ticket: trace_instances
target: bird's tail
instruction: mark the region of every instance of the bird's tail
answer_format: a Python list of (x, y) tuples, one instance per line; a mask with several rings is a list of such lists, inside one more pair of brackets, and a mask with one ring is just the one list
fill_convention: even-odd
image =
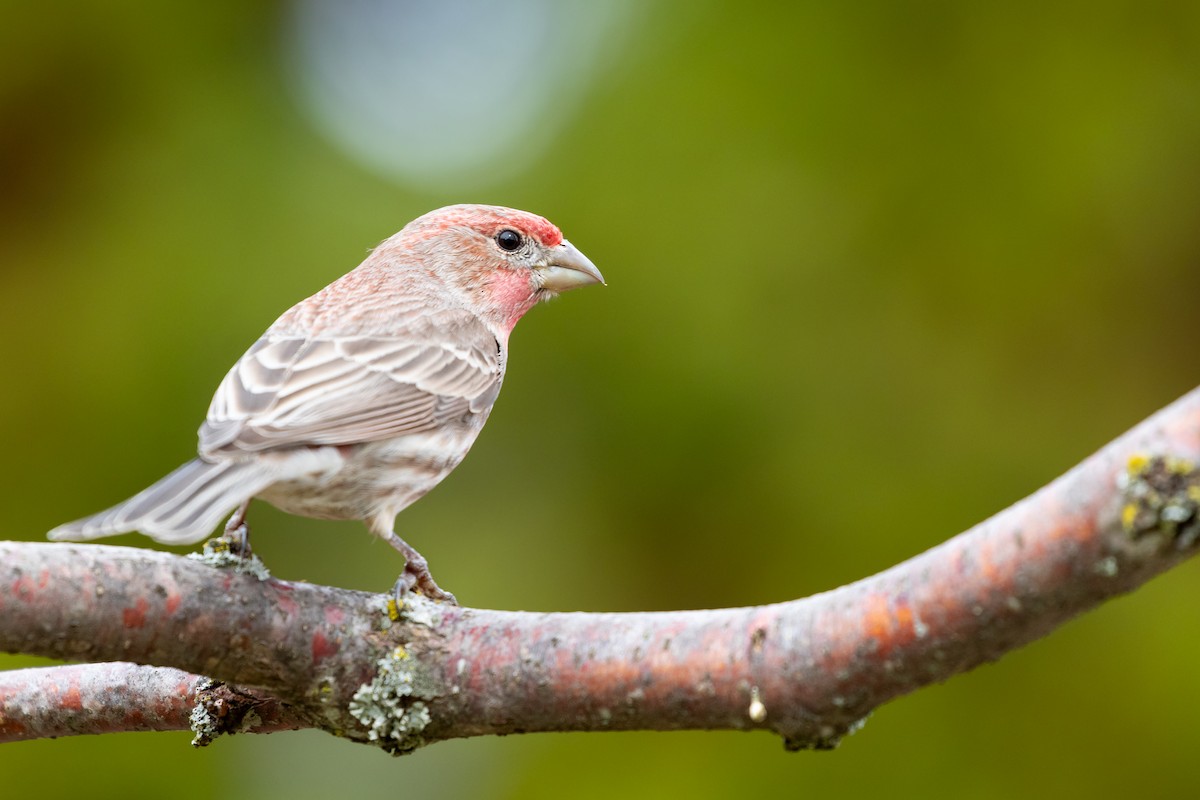
[(275, 476), (252, 462), (225, 461), (213, 463), (195, 459), (186, 463), (156, 483), (121, 504), (92, 516), (59, 526), (48, 533), (50, 540), (83, 541), (139, 530), (162, 544), (191, 544), (210, 534), (222, 518), (270, 484)]

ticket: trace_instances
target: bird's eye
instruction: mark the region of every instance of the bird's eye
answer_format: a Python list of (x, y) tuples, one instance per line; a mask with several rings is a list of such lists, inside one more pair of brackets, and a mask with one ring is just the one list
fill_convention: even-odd
[(503, 229), (494, 237), (498, 245), (502, 250), (509, 252), (513, 252), (519, 249), (523, 243), (523, 237), (515, 231), (510, 229)]

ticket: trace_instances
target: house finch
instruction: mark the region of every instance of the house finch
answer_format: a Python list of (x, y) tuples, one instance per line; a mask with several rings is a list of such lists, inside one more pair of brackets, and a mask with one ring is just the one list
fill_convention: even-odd
[(167, 544), (193, 543), (207, 536), (224, 515), (233, 511), (225, 532), (245, 534), (244, 517), (249, 500), (257, 496), (290, 513), (324, 519), (359, 519), (407, 558), (402, 588), (417, 586), (430, 597), (454, 601), (431, 577), (425, 559), (393, 531), (395, 516), (434, 487), (461, 462), (488, 417), (503, 380), (511, 329), (532, 306), (563, 291), (604, 280), (597, 268), (542, 217), (500, 206), (456, 205), (429, 212), (381, 244), (357, 268), (282, 315), (233, 367), (217, 390), (199, 434), (199, 456), (119, 506), (50, 531), (52, 540), (87, 540), (137, 530)]

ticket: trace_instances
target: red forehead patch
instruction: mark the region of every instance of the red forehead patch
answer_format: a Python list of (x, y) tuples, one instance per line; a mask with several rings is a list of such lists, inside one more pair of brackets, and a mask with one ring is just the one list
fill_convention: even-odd
[(526, 231), (547, 246), (555, 246), (561, 243), (563, 237), (559, 229), (543, 217), (523, 212), (516, 213), (528, 221), (525, 223)]
[(559, 229), (545, 218), (531, 213), (504, 207), (480, 205), (455, 205), (436, 210), (414, 221), (414, 226), (426, 229), (428, 235), (435, 235), (438, 231), (453, 227), (470, 227), (483, 232), (490, 237), (506, 227), (510, 227), (532, 236), (545, 245), (552, 247), (560, 244), (563, 238)]

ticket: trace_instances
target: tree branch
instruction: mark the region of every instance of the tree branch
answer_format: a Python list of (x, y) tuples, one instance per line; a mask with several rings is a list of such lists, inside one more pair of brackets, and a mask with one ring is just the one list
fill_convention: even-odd
[[(221, 732), (271, 732), (309, 727), (284, 704), (264, 694), (235, 689), (173, 668), (154, 668), (123, 662), (26, 669), (0, 672), (0, 742), (111, 732), (185, 730), (203, 725)], [(203, 731), (198, 730), (196, 745), (208, 744)]]
[[(77, 660), (117, 660), (182, 669), (237, 686), (270, 710), (257, 729), (272, 730), (307, 725), (400, 751), (447, 738), (518, 732), (609, 729), (764, 728), (782, 735), (788, 748), (831, 747), (881, 703), (999, 657), (1117, 594), (1128, 591), (1195, 552), (1200, 489), (1200, 390), (1194, 390), (1030, 497), (937, 547), (870, 578), (806, 599), (752, 608), (629, 614), (507, 612), (443, 606), (413, 595), (397, 610), (383, 596), (257, 577), (160, 552), (103, 546), (0, 543), (0, 649)], [(109, 664), (129, 697), (107, 701), (110, 708), (134, 701), (145, 711), (171, 699), (173, 712), (129, 718), (97, 713), (87, 732), (181, 725), (181, 708), (198, 694), (195, 675)], [(18, 698), (42, 693), (47, 707), (72, 703), (75, 668), (56, 668), (0, 683), (0, 731), (10, 738), (82, 732), (70, 723), (45, 723)], [(101, 682), (91, 697), (117, 691)]]

